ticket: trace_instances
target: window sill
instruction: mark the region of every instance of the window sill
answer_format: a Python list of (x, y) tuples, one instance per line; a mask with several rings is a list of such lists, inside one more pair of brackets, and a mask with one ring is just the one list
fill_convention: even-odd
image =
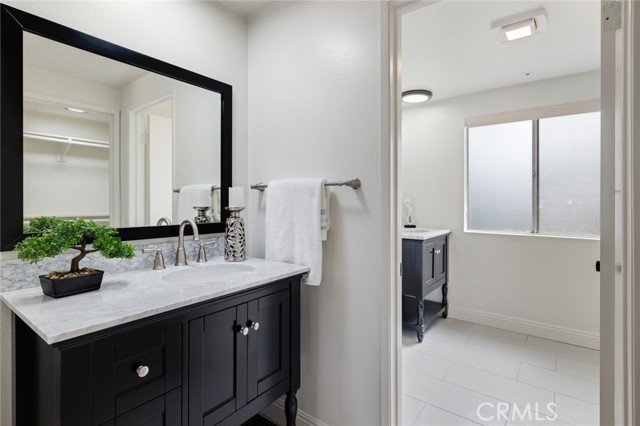
[(600, 237), (577, 236), (565, 235), (542, 234), (540, 233), (525, 233), (509, 232), (489, 231), (475, 230), (465, 229), (463, 233), (476, 234), (496, 235), (503, 236), (532, 237), (537, 238), (545, 238), (562, 239), (577, 240), (600, 241)]

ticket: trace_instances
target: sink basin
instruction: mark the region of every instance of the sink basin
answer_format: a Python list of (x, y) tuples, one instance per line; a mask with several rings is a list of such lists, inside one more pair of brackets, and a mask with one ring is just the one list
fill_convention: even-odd
[(178, 283), (182, 282), (195, 284), (213, 282), (230, 279), (252, 272), (256, 269), (252, 265), (234, 264), (214, 264), (216, 265), (199, 266), (170, 273), (163, 277), (163, 281)]
[(421, 228), (403, 228), (402, 231), (404, 233), (416, 233), (429, 232), (430, 230), (431, 229)]

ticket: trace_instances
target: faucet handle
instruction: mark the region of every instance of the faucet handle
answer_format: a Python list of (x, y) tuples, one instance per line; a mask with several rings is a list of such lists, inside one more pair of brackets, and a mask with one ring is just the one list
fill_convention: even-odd
[(160, 270), (165, 269), (165, 264), (162, 249), (144, 248), (142, 250), (143, 253), (156, 253), (156, 257), (155, 255), (153, 270)]
[(199, 250), (197, 260), (198, 263), (202, 263), (207, 262), (207, 258), (205, 248), (206, 245), (209, 245), (215, 243), (215, 240), (213, 241), (206, 242), (202, 243), (202, 241), (199, 245)]

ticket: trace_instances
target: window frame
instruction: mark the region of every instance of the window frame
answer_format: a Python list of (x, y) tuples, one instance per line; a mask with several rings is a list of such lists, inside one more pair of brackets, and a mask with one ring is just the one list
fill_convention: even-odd
[[(536, 108), (465, 118), (464, 138), (464, 232), (482, 234), (520, 236), (588, 240), (600, 240), (600, 236), (587, 236), (563, 234), (540, 233), (539, 228), (539, 139), (538, 135), (539, 129), (539, 123), (541, 119), (587, 113), (600, 112), (600, 99), (589, 100)], [(487, 230), (469, 229), (469, 128), (490, 125), (505, 124), (520, 121), (532, 121), (532, 197), (532, 232), (526, 232)]]

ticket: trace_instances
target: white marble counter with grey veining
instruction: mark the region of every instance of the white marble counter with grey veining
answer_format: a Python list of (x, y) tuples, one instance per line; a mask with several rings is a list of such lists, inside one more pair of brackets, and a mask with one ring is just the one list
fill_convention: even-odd
[(49, 345), (136, 320), (255, 287), (285, 278), (308, 272), (309, 267), (250, 258), (243, 262), (232, 263), (226, 262), (220, 256), (202, 264), (193, 263), (183, 267), (168, 266), (162, 271), (147, 270), (106, 275), (100, 290), (56, 299), (44, 295), (39, 287), (0, 293), (0, 299), (41, 337)]
[(452, 230), (448, 229), (424, 228), (402, 228), (402, 239), (423, 240), (427, 240), (436, 237), (450, 234)]

